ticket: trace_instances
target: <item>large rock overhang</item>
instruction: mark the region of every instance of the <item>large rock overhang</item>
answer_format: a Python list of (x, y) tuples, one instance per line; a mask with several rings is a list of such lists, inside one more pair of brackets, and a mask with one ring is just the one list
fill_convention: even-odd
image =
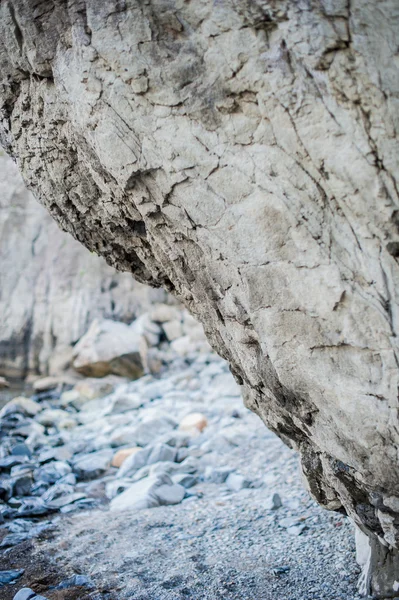
[(228, 360), (249, 405), (269, 427), (300, 451), (311, 493), (327, 508), (346, 511), (362, 530), (392, 549), (399, 541), (398, 398), (398, 206), (398, 89), (399, 9), (395, 0), (338, 2), (169, 2), (165, 0), (49, 2), (46, 10), (31, 0), (4, 1), (0, 7), (1, 142), (17, 162), (27, 184), (64, 230), (121, 270), (131, 271), (138, 280), (173, 291), (203, 323), (213, 347)]

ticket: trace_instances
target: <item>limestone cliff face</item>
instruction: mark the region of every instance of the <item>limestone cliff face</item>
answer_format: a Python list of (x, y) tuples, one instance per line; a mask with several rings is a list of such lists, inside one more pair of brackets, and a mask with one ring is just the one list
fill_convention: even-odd
[(0, 374), (20, 378), (28, 374), (56, 373), (71, 360), (73, 344), (84, 334), (94, 318), (101, 317), (130, 321), (149, 306), (154, 291), (134, 281), (130, 275), (117, 272), (96, 255), (91, 254), (69, 235), (61, 232), (47, 212), (26, 189), (15, 164), (4, 153), (0, 158)]
[[(395, 0), (284, 0), (171, 2), (167, 0), (120, 0), (37, 3), (33, 0), (16, 0), (1, 3), (1, 143), (15, 159), (27, 183), (63, 229), (118, 268), (130, 271), (141, 281), (171, 289), (204, 324), (213, 346), (229, 361), (238, 381), (244, 386), (248, 405), (275, 431), (299, 449), (312, 493), (326, 508), (345, 509), (363, 530), (381, 541), (384, 565), (396, 560), (399, 538), (398, 307), (399, 203), (398, 199), (399, 7)], [(376, 594), (392, 597), (398, 594), (378, 571), (369, 580)]]

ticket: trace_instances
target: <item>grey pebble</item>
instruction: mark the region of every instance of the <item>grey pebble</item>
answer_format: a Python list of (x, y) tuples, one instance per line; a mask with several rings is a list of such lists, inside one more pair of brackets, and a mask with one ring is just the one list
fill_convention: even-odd
[(247, 480), (241, 475), (235, 473), (231, 473), (227, 478), (226, 480), (226, 484), (229, 489), (236, 492), (241, 490), (250, 486), (250, 482)]
[(17, 497), (22, 496), (26, 496), (30, 494), (32, 483), (33, 483), (32, 476), (27, 474), (12, 478), (13, 494), (17, 496)]
[(287, 532), (289, 535), (298, 536), (306, 529), (306, 525), (304, 524), (297, 524), (299, 525), (292, 526), (287, 528)]
[(265, 508), (268, 510), (276, 510), (282, 507), (283, 503), (281, 497), (278, 493), (274, 493), (273, 495), (269, 497), (265, 504)]

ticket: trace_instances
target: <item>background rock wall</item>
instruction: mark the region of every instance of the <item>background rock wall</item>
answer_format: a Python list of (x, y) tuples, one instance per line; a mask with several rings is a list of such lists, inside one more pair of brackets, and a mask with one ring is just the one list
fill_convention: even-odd
[(71, 359), (72, 347), (86, 331), (94, 318), (108, 318), (128, 322), (148, 308), (152, 300), (163, 300), (167, 295), (161, 290), (153, 290), (134, 281), (129, 274), (118, 273), (106, 264), (104, 260), (86, 250), (68, 234), (62, 232), (44, 209), (27, 190), (14, 163), (3, 153), (0, 157), (0, 374), (20, 378), (28, 374), (57, 373)]

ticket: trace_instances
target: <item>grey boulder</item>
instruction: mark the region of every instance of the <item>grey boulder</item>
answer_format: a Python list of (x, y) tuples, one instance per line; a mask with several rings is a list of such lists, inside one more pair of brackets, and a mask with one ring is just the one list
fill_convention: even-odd
[(111, 374), (136, 378), (143, 376), (143, 366), (140, 351), (140, 342), (141, 332), (125, 323), (104, 319), (93, 321), (89, 329), (76, 345), (73, 350), (74, 368), (80, 373), (89, 377), (101, 377)]
[(133, 484), (118, 496), (111, 501), (110, 508), (112, 511), (133, 509), (138, 510), (155, 507), (162, 505), (177, 504), (181, 502), (185, 495), (185, 488), (178, 484), (174, 484), (170, 477), (166, 474), (154, 475), (143, 479)]

